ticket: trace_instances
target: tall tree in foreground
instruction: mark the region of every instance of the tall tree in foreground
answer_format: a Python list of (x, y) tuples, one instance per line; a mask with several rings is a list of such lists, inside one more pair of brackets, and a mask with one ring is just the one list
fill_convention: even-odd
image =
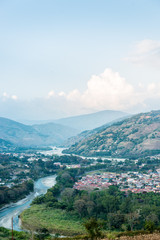
[(103, 236), (102, 231), (103, 225), (102, 221), (99, 221), (94, 218), (92, 218), (88, 220), (84, 225), (88, 233), (90, 239), (93, 240), (101, 239)]

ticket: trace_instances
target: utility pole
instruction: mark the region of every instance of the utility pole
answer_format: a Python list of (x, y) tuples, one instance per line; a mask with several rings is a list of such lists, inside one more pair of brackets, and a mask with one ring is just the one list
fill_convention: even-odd
[(13, 240), (13, 216), (12, 218), (12, 240)]

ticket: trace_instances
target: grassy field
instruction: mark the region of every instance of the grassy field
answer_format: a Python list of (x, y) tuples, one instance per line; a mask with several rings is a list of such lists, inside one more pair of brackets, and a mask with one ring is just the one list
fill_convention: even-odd
[[(11, 230), (6, 229), (2, 227), (0, 227), (0, 240), (8, 240), (12, 239), (12, 234)], [(14, 240), (29, 240), (29, 234), (24, 232), (21, 232), (13, 231), (13, 234)]]
[(21, 214), (21, 218), (23, 227), (31, 230), (33, 229), (42, 228), (46, 228), (52, 233), (58, 233), (63, 235), (67, 235), (69, 236), (77, 234), (86, 234), (85, 229), (83, 226), (83, 222), (77, 217), (76, 216), (69, 213), (64, 210), (56, 209), (52, 209), (50, 208), (46, 209), (46, 206), (42, 205), (33, 205), (32, 207), (26, 210)]

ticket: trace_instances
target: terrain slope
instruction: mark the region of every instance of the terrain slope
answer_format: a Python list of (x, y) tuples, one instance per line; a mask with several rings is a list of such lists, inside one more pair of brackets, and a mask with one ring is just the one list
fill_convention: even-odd
[(66, 152), (71, 153), (77, 154), (85, 156), (100, 156), (133, 157), (141, 156), (154, 155), (160, 153), (160, 111), (153, 111), (146, 113), (142, 113), (129, 118), (119, 122), (115, 123), (111, 126), (102, 127), (99, 131), (93, 134), (86, 138), (85, 138), (71, 146)]

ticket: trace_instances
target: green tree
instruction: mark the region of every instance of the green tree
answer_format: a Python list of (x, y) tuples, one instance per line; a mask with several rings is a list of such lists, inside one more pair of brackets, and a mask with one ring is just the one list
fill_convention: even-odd
[(107, 217), (108, 223), (108, 225), (109, 229), (113, 230), (114, 229), (120, 229), (122, 225), (123, 224), (125, 219), (124, 220), (124, 215), (120, 213), (109, 213)]
[(146, 221), (144, 227), (144, 228), (150, 232), (151, 233), (153, 233), (154, 229), (155, 231), (155, 226), (154, 222), (150, 221)]
[(50, 235), (48, 229), (44, 228), (40, 228), (36, 230), (37, 234), (36, 236), (37, 240), (43, 240), (47, 238), (45, 237), (48, 237)]
[(136, 212), (132, 212), (128, 214), (127, 215), (127, 220), (129, 225), (131, 229), (132, 232), (133, 230), (135, 225), (138, 221), (139, 217), (140, 219), (140, 215), (139, 211), (134, 211)]
[(95, 219), (96, 218), (92, 218), (88, 220), (84, 225), (88, 233), (90, 239), (92, 240), (101, 239), (103, 236), (102, 232), (103, 224), (102, 222)]
[(80, 217), (84, 216), (86, 212), (86, 202), (84, 200), (78, 199), (80, 200), (76, 200), (74, 203), (74, 210), (78, 213)]

